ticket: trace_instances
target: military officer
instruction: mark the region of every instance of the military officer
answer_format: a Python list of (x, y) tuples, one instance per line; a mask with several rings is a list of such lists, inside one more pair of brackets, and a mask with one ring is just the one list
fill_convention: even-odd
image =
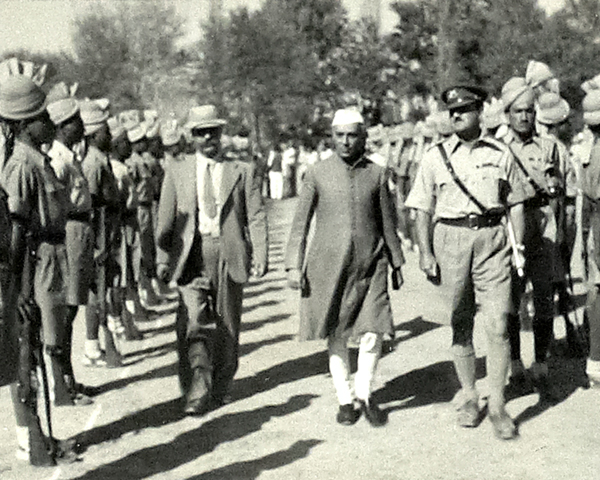
[[(507, 335), (507, 321), (510, 308), (511, 264), (511, 248), (506, 226), (507, 207), (515, 235), (514, 252), (517, 260), (522, 261), (521, 242), (523, 227), (522, 203), (524, 196), (522, 184), (511, 155), (506, 146), (491, 138), (482, 135), (479, 118), (486, 95), (479, 87), (455, 86), (443, 92), (441, 98), (449, 110), (455, 134), (432, 145), (424, 154), (406, 205), (417, 210), (416, 226), (420, 252), (420, 266), (427, 276), (439, 283), (447, 297), (453, 335), (452, 346), (455, 367), (462, 389), (462, 403), (458, 412), (458, 424), (464, 427), (478, 426), (480, 415), (475, 380), (475, 353), (473, 345), (473, 327), (476, 316), (483, 321), (488, 342), (486, 366), (489, 386), (488, 413), (497, 437), (511, 440), (516, 434), (515, 425), (505, 410), (504, 387), (509, 359), (509, 347)], [(430, 228), (433, 219), (433, 239)]]

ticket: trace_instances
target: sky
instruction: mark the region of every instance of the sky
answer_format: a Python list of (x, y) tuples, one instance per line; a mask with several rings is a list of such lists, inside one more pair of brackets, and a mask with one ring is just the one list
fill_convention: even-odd
[[(26, 49), (36, 52), (49, 52), (56, 53), (62, 51), (70, 53), (74, 50), (71, 40), (72, 22), (88, 8), (99, 1), (118, 1), (116, 0), (0, 0), (0, 54), (8, 50)], [(186, 20), (184, 28), (187, 33), (186, 40), (196, 39), (200, 33), (200, 20), (207, 17), (209, 0), (169, 0)], [(390, 13), (389, 5), (393, 0), (382, 0), (381, 28), (384, 33), (391, 31), (396, 20), (395, 15)], [(363, 13), (365, 0), (341, 0), (352, 18), (357, 18)], [(242, 6), (246, 6), (252, 9), (260, 6), (262, 0), (223, 0), (224, 9), (233, 9)], [(550, 14), (561, 7), (565, 0), (537, 0)], [(151, 4), (153, 0), (143, 0), (141, 4)]]

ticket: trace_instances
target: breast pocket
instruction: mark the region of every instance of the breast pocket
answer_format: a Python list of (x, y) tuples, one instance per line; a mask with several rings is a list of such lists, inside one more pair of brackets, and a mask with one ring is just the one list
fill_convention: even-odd
[(63, 229), (68, 208), (67, 189), (57, 182), (49, 181), (45, 181), (44, 186), (44, 197), (40, 199), (40, 212), (42, 227), (49, 229)]

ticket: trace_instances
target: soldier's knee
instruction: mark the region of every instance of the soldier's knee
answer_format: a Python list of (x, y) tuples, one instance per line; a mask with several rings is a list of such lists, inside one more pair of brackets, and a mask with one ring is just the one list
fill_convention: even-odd
[(360, 351), (367, 353), (375, 353), (380, 352), (382, 343), (382, 335), (372, 332), (368, 332), (363, 334), (360, 341)]
[(466, 344), (456, 344), (456, 343), (452, 345), (451, 350), (453, 356), (458, 357), (471, 357), (475, 355), (475, 351), (472, 343)]
[(507, 327), (509, 319), (509, 313), (503, 313), (503, 314), (494, 316), (487, 319), (485, 327), (488, 341), (489, 342), (497, 344), (501, 343), (505, 343), (508, 339)]

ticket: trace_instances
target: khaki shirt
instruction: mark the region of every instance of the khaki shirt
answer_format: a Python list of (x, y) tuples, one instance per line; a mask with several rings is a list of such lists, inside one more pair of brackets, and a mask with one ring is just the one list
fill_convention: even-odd
[[(530, 176), (538, 186), (542, 188), (546, 193), (550, 193), (548, 189), (551, 181), (557, 186), (563, 186), (563, 181), (561, 173), (560, 158), (558, 147), (554, 138), (549, 136), (543, 137), (535, 135), (524, 143), (510, 128), (508, 132), (501, 140), (509, 147), (513, 154), (518, 157)], [(527, 198), (531, 198), (535, 196), (537, 192), (530, 182), (526, 182), (525, 187)]]
[(17, 141), (12, 155), (5, 166), (2, 177), (2, 184), (8, 196), (9, 209), (12, 215), (20, 218), (27, 223), (29, 230), (35, 235), (49, 235), (64, 234), (69, 206), (68, 192), (58, 179), (50, 164), (49, 158), (30, 146)]
[(582, 175), (581, 180), (582, 186), (582, 190), (585, 195), (593, 200), (597, 200), (600, 199), (600, 138), (594, 138), (589, 158), (589, 162), (582, 163)]
[(87, 181), (91, 195), (96, 197), (100, 206), (108, 205), (109, 206), (117, 206), (119, 202), (118, 193), (114, 176), (107, 155), (103, 153), (94, 146), (90, 146), (82, 163), (82, 170)]
[(488, 209), (504, 209), (504, 201), (510, 206), (524, 201), (526, 197), (523, 187), (523, 179), (513, 158), (505, 145), (490, 137), (484, 136), (469, 144), (461, 141), (457, 135), (453, 135), (443, 141), (433, 144), (424, 154), (412, 188), (405, 204), (407, 208), (413, 208), (427, 212), (436, 218), (461, 218), (471, 214), (482, 214), (480, 210), (457, 185), (444, 162), (439, 149), (439, 144), (446, 152), (450, 162), (459, 178), (474, 197)]
[(138, 154), (134, 152), (126, 161), (126, 165), (128, 166), (133, 183), (135, 187), (135, 200), (137, 205), (150, 205), (154, 199), (155, 187), (152, 180), (152, 172), (146, 161)]
[(48, 153), (51, 159), (51, 165), (55, 172), (57, 177), (68, 191), (72, 213), (89, 213), (92, 209), (92, 202), (89, 187), (80, 164), (75, 159), (75, 154), (63, 144), (55, 140), (52, 146)]

